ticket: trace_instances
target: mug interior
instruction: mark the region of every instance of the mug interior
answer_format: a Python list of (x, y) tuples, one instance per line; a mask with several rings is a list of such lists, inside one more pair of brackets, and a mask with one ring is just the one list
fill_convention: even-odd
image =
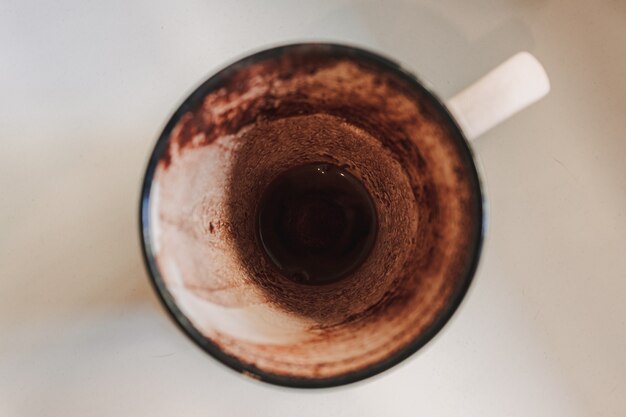
[[(165, 305), (188, 335), (208, 352), (237, 370), (269, 382), (291, 386), (329, 386), (352, 382), (380, 372), (417, 350), (443, 326), (461, 301), (475, 270), (482, 238), (482, 201), (479, 181), (470, 150), (458, 127), (440, 102), (413, 77), (385, 58), (359, 49), (329, 44), (300, 44), (268, 50), (236, 62), (209, 79), (188, 98), (168, 123), (153, 153), (145, 179), (141, 215), (144, 250), (154, 284)], [(287, 279), (268, 261), (256, 236), (256, 213), (264, 190), (278, 174), (296, 166), (320, 162), (335, 164), (350, 172), (364, 184), (373, 200), (379, 224), (375, 242), (368, 259), (346, 278), (328, 285), (309, 286)]]

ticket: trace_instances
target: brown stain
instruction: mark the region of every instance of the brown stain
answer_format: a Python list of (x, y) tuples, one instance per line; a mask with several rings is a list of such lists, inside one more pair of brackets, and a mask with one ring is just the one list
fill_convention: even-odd
[[(326, 378), (365, 368), (403, 349), (435, 321), (442, 310), (447, 308), (472, 260), (480, 203), (472, 191), (472, 164), (432, 99), (394, 71), (371, 60), (362, 60), (324, 48), (295, 49), (272, 58), (234, 67), (221, 76), (220, 88), (206, 95), (200, 104), (180, 118), (170, 137), (166, 152), (161, 156), (161, 174), (166, 176), (174, 160), (195, 149), (224, 146), (217, 139), (233, 136), (234, 152), (219, 221), (221, 238), (230, 242), (245, 278), (207, 291), (194, 283), (185, 285), (210, 302), (218, 288), (244, 292), (253, 287), (268, 303), (294, 315), (313, 319), (317, 324), (308, 329), (308, 337), (300, 343), (269, 345), (242, 341), (216, 330), (205, 335), (237, 359), (270, 373), (306, 378)], [(367, 185), (381, 214), (381, 237), (367, 263), (352, 277), (323, 288), (303, 288), (276, 273), (261, 254), (255, 235), (255, 206), (265, 186), (282, 170), (302, 163), (328, 161), (348, 168)], [(213, 220), (208, 225), (208, 235), (216, 235)], [(238, 303), (247, 296), (228, 295)], [(364, 336), (371, 339), (367, 346), (362, 346)]]
[[(378, 205), (377, 211), (383, 214), (379, 223), (380, 235), (370, 258), (382, 260), (392, 264), (397, 262), (389, 258), (392, 253), (384, 249), (385, 241), (390, 246), (401, 247), (403, 238), (410, 239), (410, 231), (417, 223), (417, 214), (412, 206), (412, 199), (406, 199), (392, 208), (384, 208), (402, 195), (411, 193), (411, 189), (399, 163), (393, 159), (393, 154), (381, 147), (379, 142), (364, 131), (346, 123), (341, 119), (325, 115), (294, 116), (270, 122), (259, 122), (256, 128), (243, 135), (231, 172), (233, 180), (228, 185), (227, 213), (233, 224), (239, 224), (239, 234), (247, 238), (233, 240), (241, 262), (258, 287), (264, 289), (267, 297), (270, 301), (298, 315), (313, 318), (321, 324), (336, 324), (342, 322), (347, 315), (362, 310), (382, 296), (385, 288), (393, 279), (392, 275), (382, 272), (386, 262), (381, 262), (374, 268), (371, 261), (350, 277), (334, 286), (324, 286), (316, 289), (310, 288), (303, 292), (301, 286), (295, 285), (276, 273), (272, 266), (258, 257), (259, 246), (255, 238), (255, 219), (256, 205), (265, 187), (276, 175), (294, 165), (323, 160), (350, 167), (349, 171), (362, 179)], [(412, 216), (412, 228), (406, 224), (396, 224), (406, 230), (393, 230), (393, 213), (402, 217)]]

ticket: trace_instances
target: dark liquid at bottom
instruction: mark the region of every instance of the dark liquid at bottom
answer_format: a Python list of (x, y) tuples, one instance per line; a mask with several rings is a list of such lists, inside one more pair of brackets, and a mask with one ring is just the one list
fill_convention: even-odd
[(368, 256), (375, 241), (377, 230), (376, 212), (371, 197), (363, 184), (346, 170), (328, 163), (313, 163), (292, 168), (277, 176), (265, 190), (257, 210), (258, 236), (264, 251), (282, 274), (292, 280), (302, 284), (319, 285), (337, 281), (356, 269)]

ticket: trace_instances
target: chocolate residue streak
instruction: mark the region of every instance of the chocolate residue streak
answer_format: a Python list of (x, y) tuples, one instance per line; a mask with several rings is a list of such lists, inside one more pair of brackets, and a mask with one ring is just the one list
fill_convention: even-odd
[[(221, 75), (220, 88), (206, 95), (196, 108), (179, 119), (155, 176), (160, 192), (158, 207), (160, 232), (157, 260), (166, 284), (189, 319), (207, 337), (231, 355), (266, 372), (302, 378), (326, 378), (363, 369), (406, 347), (431, 325), (448, 304), (473, 259), (480, 208), (479, 196), (473, 194), (472, 164), (430, 98), (395, 73), (377, 63), (335, 53), (322, 47), (295, 48), (274, 59), (240, 65)], [(264, 189), (276, 175), (293, 166), (324, 161), (342, 166), (362, 181), (374, 200), (379, 219), (378, 238), (369, 258), (348, 278), (326, 286), (304, 287), (279, 275), (262, 254), (255, 232), (255, 208)], [(281, 337), (269, 336), (268, 329), (244, 334), (229, 330), (228, 321), (206, 316), (201, 303), (224, 307), (227, 314), (237, 311), (290, 319), (289, 329), (282, 332), (282, 321), (274, 324)], [(181, 288), (201, 301), (188, 304)]]

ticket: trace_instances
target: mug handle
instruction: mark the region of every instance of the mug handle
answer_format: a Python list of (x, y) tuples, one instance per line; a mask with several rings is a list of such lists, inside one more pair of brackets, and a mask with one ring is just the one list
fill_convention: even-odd
[(550, 90), (550, 83), (544, 68), (534, 56), (527, 52), (519, 52), (447, 101), (446, 106), (457, 122), (468, 139), (473, 140), (511, 116), (545, 96)]

